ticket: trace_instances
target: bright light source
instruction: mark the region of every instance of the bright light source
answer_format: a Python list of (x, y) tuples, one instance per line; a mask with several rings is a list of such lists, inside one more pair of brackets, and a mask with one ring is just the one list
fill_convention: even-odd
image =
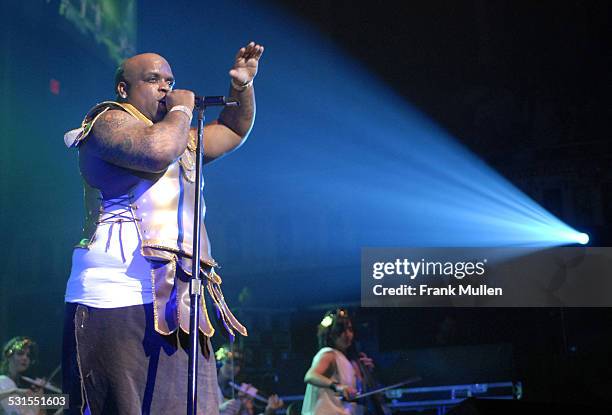
[(577, 236), (577, 240), (580, 244), (584, 245), (588, 243), (589, 242), (589, 238), (588, 234), (584, 233), (579, 233)]

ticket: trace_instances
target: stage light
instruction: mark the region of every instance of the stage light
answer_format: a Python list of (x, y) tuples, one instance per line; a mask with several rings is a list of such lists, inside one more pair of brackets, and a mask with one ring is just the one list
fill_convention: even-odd
[(577, 236), (577, 240), (579, 244), (586, 245), (589, 241), (589, 235), (585, 233), (579, 233)]

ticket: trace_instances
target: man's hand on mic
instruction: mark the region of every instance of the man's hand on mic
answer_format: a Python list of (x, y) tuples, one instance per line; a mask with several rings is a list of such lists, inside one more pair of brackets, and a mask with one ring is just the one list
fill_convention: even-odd
[(241, 85), (245, 85), (253, 80), (257, 73), (259, 60), (263, 53), (264, 47), (251, 41), (247, 46), (241, 48), (236, 55), (233, 68), (228, 72), (236, 84)]
[(188, 109), (193, 110), (195, 103), (195, 97), (193, 92), (188, 90), (184, 90), (177, 89), (168, 92), (165, 97), (166, 107), (168, 111), (174, 107), (179, 105), (186, 106)]

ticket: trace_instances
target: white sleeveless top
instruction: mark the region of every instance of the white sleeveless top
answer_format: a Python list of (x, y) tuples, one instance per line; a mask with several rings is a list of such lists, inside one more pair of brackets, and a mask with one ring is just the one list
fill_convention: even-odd
[[(73, 253), (71, 274), (68, 281), (65, 296), (65, 302), (77, 303), (98, 308), (113, 308), (153, 303), (151, 267), (141, 253), (139, 232), (134, 221), (104, 222), (105, 219), (115, 216), (128, 214), (125, 208), (118, 205), (114, 208), (105, 208), (105, 214), (100, 218), (102, 222), (97, 227), (95, 236), (88, 248), (75, 248)], [(107, 206), (120, 199), (104, 202)]]
[[(356, 404), (343, 402), (339, 398), (330, 388), (323, 388), (309, 384), (307, 384), (302, 410), (302, 415), (352, 415), (356, 413)], [(356, 378), (353, 366), (343, 353), (335, 349), (328, 347), (323, 347), (313, 358), (312, 366), (316, 366), (323, 355), (330, 352), (334, 354), (335, 360), (335, 370), (330, 377), (336, 382), (356, 388)]]

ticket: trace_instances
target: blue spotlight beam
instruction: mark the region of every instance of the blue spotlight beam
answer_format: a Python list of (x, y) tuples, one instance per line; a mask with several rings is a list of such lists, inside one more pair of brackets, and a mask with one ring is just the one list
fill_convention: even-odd
[[(232, 269), (232, 263), (245, 264), (239, 273), (266, 272), (273, 268), (315, 267), (354, 263), (360, 247), (382, 245), (405, 246), (525, 246), (537, 247), (576, 243), (579, 233), (552, 215), (454, 140), (447, 132), (395, 93), (389, 85), (365, 71), (362, 64), (349, 57), (331, 42), (297, 19), (263, 3), (243, 15), (228, 7), (227, 15), (241, 27), (240, 33), (224, 33), (221, 39), (207, 38), (205, 47), (213, 57), (233, 53), (229, 45), (242, 44), (245, 36), (266, 44), (266, 55), (256, 82), (258, 113), (252, 136), (241, 150), (207, 170), (208, 225), (217, 257), (232, 259), (226, 269)], [(226, 62), (216, 68), (211, 60), (206, 72), (220, 75), (204, 81), (214, 85), (224, 81)], [(199, 71), (193, 74), (181, 74), (182, 83), (189, 86), (203, 84)], [(212, 18), (199, 25), (204, 28), (215, 23)], [(222, 10), (215, 10), (216, 19), (223, 20)]]

